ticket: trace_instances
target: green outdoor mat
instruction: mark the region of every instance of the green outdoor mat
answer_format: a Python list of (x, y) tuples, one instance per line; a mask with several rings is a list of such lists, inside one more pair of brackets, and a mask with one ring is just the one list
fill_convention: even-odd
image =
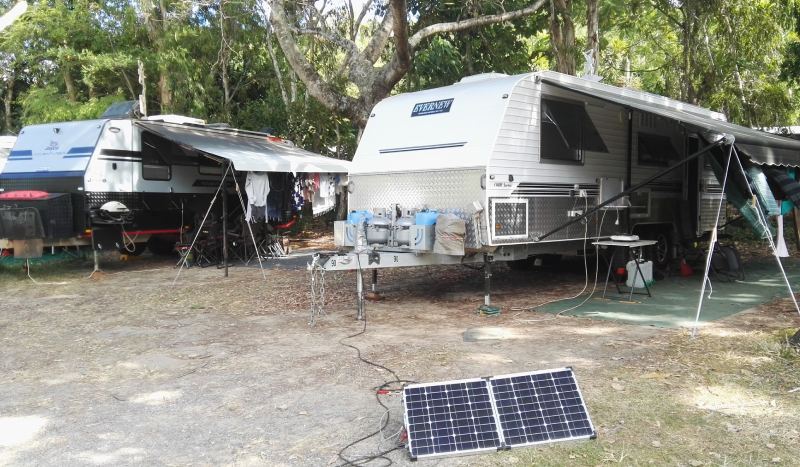
[[(629, 294), (619, 295), (610, 281), (605, 298), (601, 298), (604, 281), (599, 282), (594, 296), (583, 305), (574, 310), (565, 313), (565, 315), (595, 318), (642, 325), (672, 328), (693, 326), (698, 302), (702, 277), (702, 271), (696, 271), (692, 277), (671, 277), (654, 283), (651, 287), (652, 296), (634, 294), (632, 302), (628, 302)], [(727, 283), (721, 279), (711, 278), (712, 288), (711, 297), (705, 299), (700, 318), (700, 324), (724, 318), (780, 297), (788, 297), (788, 291), (774, 258), (773, 261), (763, 260), (745, 265), (746, 280)], [(783, 264), (793, 288), (800, 292), (800, 262), (793, 258), (784, 258)], [(561, 301), (541, 307), (539, 311), (554, 313), (573, 307), (585, 299), (585, 295), (577, 299)], [(706, 298), (710, 292), (706, 287)]]

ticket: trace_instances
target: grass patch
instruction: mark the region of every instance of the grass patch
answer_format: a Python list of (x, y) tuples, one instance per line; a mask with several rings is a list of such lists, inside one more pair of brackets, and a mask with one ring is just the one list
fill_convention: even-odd
[(666, 465), (792, 464), (800, 453), (800, 392), (788, 392), (800, 385), (798, 353), (787, 344), (791, 331), (779, 332), (742, 332), (735, 335), (705, 335), (695, 340), (684, 334), (667, 339), (661, 349), (654, 348), (646, 356), (615, 368), (603, 368), (581, 381), (585, 398), (598, 433), (596, 440), (509, 451), (499, 454), (492, 462), (498, 464), (533, 465), (564, 465), (631, 464)]

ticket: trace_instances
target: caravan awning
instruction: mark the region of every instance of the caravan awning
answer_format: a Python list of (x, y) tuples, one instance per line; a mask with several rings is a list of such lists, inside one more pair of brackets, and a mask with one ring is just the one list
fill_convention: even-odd
[(265, 172), (348, 173), (351, 162), (322, 156), (298, 148), (286, 142), (270, 141), (265, 134), (224, 129), (217, 129), (151, 121), (136, 121), (135, 124), (149, 131), (180, 145), (188, 146), (198, 151), (231, 161), (235, 170)]
[(724, 120), (724, 115), (664, 97), (633, 90), (619, 88), (578, 78), (550, 72), (540, 72), (538, 74), (542, 82), (607, 101), (654, 114), (684, 123), (696, 129), (731, 135), (735, 138), (735, 146), (757, 164), (792, 166), (800, 167), (800, 141), (733, 124)]

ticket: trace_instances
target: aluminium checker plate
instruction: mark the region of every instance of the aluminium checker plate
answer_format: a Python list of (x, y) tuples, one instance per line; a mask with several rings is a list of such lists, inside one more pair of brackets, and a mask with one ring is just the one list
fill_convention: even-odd
[(405, 411), (404, 419), (408, 437), (408, 449), (412, 459), (468, 454), (561, 441), (589, 439), (595, 437), (596, 433), (571, 368), (555, 369), (490, 377), (411, 385), (404, 387), (403, 396)]

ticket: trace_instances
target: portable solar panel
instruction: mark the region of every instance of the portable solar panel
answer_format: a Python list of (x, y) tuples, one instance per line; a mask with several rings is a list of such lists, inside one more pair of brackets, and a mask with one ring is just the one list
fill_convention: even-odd
[(419, 458), (473, 453), (559, 441), (594, 438), (595, 432), (573, 373), (569, 367), (553, 370), (444, 382), (408, 385), (404, 388), (405, 424), (408, 435), (408, 450), (413, 459)]
[(485, 379), (473, 379), (438, 383), (409, 385), (404, 388), (405, 422), (408, 434), (409, 448), (412, 458), (445, 455), (457, 453), (469, 453), (496, 449), (499, 444), (499, 435), (489, 388)]
[(510, 447), (531, 445), (556, 441), (583, 439), (594, 437), (595, 432), (571, 368), (560, 369), (491, 377), (490, 382), (505, 445)]

